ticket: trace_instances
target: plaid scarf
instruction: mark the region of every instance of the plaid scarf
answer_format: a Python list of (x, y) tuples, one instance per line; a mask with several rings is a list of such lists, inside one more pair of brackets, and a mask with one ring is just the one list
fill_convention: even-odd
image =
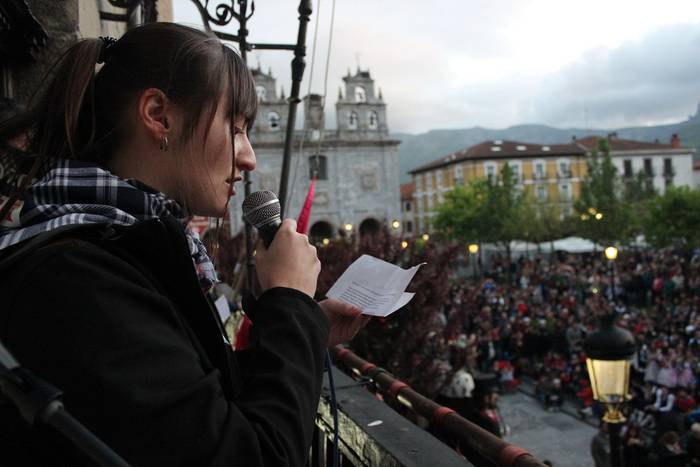
[[(176, 201), (134, 179), (121, 179), (93, 163), (62, 159), (53, 161), (40, 178), (29, 186), (22, 194), (7, 218), (0, 223), (0, 251), (45, 232), (68, 225), (91, 224), (111, 224), (129, 226), (139, 222), (171, 215), (180, 223), (185, 234), (200, 284), (205, 291), (218, 281), (214, 267), (203, 244), (187, 227), (190, 217)], [(7, 199), (0, 199), (0, 207), (3, 203)], [(3, 162), (7, 162), (9, 158), (3, 158)], [(8, 169), (9, 165), (4, 165), (4, 169)]]

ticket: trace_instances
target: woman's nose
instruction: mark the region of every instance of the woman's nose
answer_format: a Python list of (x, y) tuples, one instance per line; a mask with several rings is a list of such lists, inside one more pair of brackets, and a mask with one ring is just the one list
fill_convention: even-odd
[(254, 151), (247, 137), (246, 137), (243, 144), (237, 145), (235, 149), (236, 154), (235, 155), (236, 165), (239, 170), (244, 171), (251, 171), (255, 170), (256, 166), (256, 159)]

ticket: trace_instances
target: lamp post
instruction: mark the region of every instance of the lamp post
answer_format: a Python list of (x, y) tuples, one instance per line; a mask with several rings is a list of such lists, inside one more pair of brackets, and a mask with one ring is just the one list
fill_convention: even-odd
[(613, 306), (615, 305), (616, 292), (615, 291), (615, 281), (614, 262), (618, 255), (618, 250), (615, 246), (610, 246), (605, 249), (605, 255), (609, 262), (609, 272), (611, 284), (611, 298)]
[(475, 243), (473, 243), (468, 245), (468, 250), (472, 257), (473, 280), (476, 281), (477, 277), (476, 268), (477, 258), (477, 254), (479, 250), (479, 245)]
[(634, 339), (631, 333), (614, 325), (615, 318), (613, 312), (601, 318), (601, 324), (599, 329), (591, 333), (586, 339), (583, 346), (587, 356), (587, 366), (594, 399), (607, 406), (603, 421), (608, 423), (612, 467), (623, 467), (623, 463), (620, 439), (620, 427), (626, 420), (621, 411), (622, 404), (630, 399), (629, 392), (630, 360), (636, 351)]

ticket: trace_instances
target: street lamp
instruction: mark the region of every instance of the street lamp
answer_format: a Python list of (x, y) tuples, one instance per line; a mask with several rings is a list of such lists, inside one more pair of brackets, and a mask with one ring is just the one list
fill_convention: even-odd
[(430, 237), (429, 234), (426, 233), (422, 235), (422, 237), (423, 241), (427, 242), (428, 241)]
[(406, 249), (408, 246), (408, 242), (404, 240), (405, 241), (402, 241), (400, 245), (401, 245), (401, 249)]
[(615, 285), (614, 262), (618, 255), (618, 250), (615, 246), (610, 246), (605, 249), (605, 255), (609, 261), (609, 270), (611, 285), (611, 298), (614, 307), (616, 295), (615, 290)]
[(349, 223), (346, 223), (344, 226), (344, 227), (347, 232), (351, 232), (353, 229), (353, 225)]
[(396, 220), (395, 219), (392, 223), (392, 227), (395, 229), (398, 229), (400, 226), (400, 221)]
[(607, 410), (602, 420), (608, 423), (610, 440), (611, 467), (619, 467), (623, 465), (621, 457), (620, 431), (621, 425), (625, 422), (625, 418), (621, 411), (622, 404), (630, 399), (629, 388), (630, 360), (636, 350), (633, 336), (627, 330), (614, 326), (614, 313), (610, 313), (601, 319), (601, 324), (599, 329), (591, 333), (586, 339), (583, 346), (587, 357), (587, 366), (594, 399), (605, 405)]
[(477, 277), (476, 269), (476, 265), (477, 259), (476, 254), (478, 253), (479, 249), (479, 245), (475, 243), (473, 243), (468, 245), (468, 250), (471, 255), (472, 253), (472, 260), (473, 278), (475, 282)]

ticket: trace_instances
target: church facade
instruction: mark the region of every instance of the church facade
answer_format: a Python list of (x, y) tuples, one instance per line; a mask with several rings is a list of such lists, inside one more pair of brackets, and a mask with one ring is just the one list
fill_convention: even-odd
[[(399, 188), (398, 141), (389, 137), (385, 102), (368, 71), (358, 71), (343, 77), (344, 87), (340, 89), (335, 106), (337, 129), (326, 129), (323, 96), (312, 94), (303, 98), (303, 128), (294, 132), (286, 217), (297, 218), (305, 199), (312, 178), (316, 177), (314, 201), (311, 212), (309, 236), (317, 242), (354, 233), (364, 234), (378, 232), (384, 225), (398, 233), (402, 227), (395, 222), (401, 218)], [(252, 70), (259, 99), (259, 107), (257, 119), (249, 134), (257, 159), (257, 168), (251, 175), (253, 191), (264, 189), (277, 193), (279, 188), (288, 112), (288, 106), (283, 92), (278, 93), (276, 81), (271, 72), (265, 73), (259, 68)], [(231, 228), (233, 235), (243, 228), (241, 206), (244, 196), (242, 184), (230, 202)]]

